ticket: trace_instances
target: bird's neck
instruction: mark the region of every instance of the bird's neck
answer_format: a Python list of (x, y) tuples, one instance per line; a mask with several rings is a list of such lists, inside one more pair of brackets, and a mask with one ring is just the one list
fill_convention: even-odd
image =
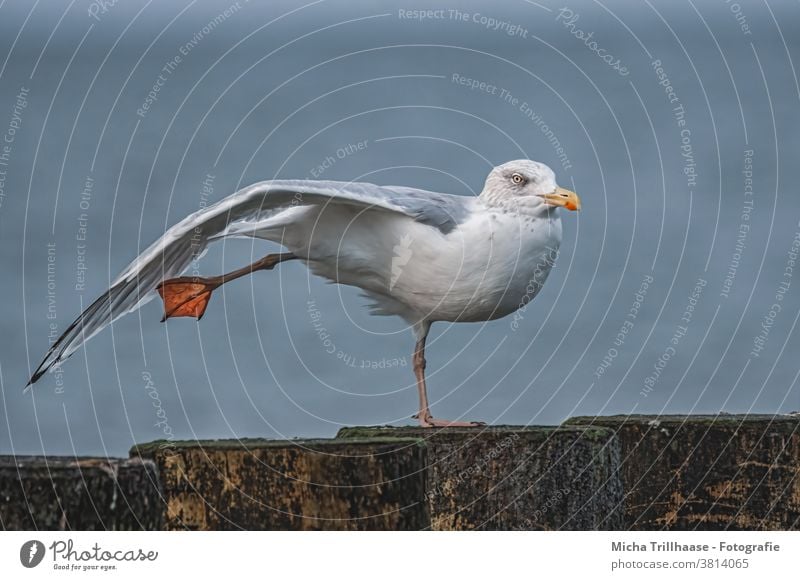
[(517, 196), (499, 193), (491, 191), (484, 191), (480, 194), (479, 198), (487, 209), (533, 218), (546, 217), (555, 217), (557, 208), (543, 203), (538, 199), (531, 196)]

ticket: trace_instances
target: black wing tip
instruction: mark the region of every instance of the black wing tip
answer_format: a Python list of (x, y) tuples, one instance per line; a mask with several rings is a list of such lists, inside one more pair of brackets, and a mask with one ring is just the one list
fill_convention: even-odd
[(48, 363), (48, 361), (51, 357), (52, 353), (52, 349), (47, 356), (37, 368), (32, 375), (23, 389), (23, 393), (25, 393), (32, 389), (33, 385), (37, 382), (54, 367), (64, 361), (58, 357)]
[(26, 384), (23, 389), (23, 394), (25, 394), (32, 390), (33, 385), (37, 382), (41, 375), (37, 373), (33, 374)]
[(23, 389), (23, 393), (26, 393), (31, 390), (34, 384), (46, 373), (50, 366), (44, 368), (43, 369), (41, 365), (33, 374), (28, 381)]
[[(86, 309), (75, 319), (50, 348), (47, 352), (44, 359), (36, 369), (23, 390), (23, 393), (28, 392), (36, 382), (54, 366), (61, 363), (70, 356), (62, 357), (63, 353), (63, 348), (58, 356), (55, 354), (69, 334), (74, 331), (90, 312), (110, 296), (113, 289), (113, 287), (102, 294)], [(50, 363), (46, 361), (53, 359)]]

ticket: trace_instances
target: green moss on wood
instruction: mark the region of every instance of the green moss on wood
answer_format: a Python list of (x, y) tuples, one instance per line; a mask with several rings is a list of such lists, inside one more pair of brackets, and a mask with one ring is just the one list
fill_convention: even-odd
[(130, 457), (150, 457), (159, 452), (175, 452), (180, 450), (197, 448), (211, 450), (237, 450), (276, 449), (288, 447), (297, 447), (329, 449), (338, 447), (379, 445), (384, 444), (395, 445), (405, 443), (412, 445), (420, 445), (424, 443), (421, 439), (412, 437), (371, 436), (354, 438), (346, 443), (336, 439), (299, 439), (279, 440), (259, 438), (208, 440), (157, 440), (145, 443), (135, 444), (129, 451)]

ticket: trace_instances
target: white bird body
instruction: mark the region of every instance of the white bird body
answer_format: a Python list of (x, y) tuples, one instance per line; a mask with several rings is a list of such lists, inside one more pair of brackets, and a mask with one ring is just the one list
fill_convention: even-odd
[[(420, 395), (419, 422), (425, 427), (462, 424), (433, 419), (428, 408), (424, 374), (424, 344), (432, 322), (487, 321), (509, 315), (537, 296), (554, 263), (563, 234), (558, 208), (579, 209), (580, 201), (575, 193), (557, 187), (553, 170), (536, 162), (521, 159), (493, 168), (479, 197), (454, 196), (405, 187), (329, 181), (285, 180), (258, 182), (184, 218), (132, 261), (108, 289), (79, 316), (56, 341), (30, 379), (28, 387), (65, 360), (83, 344), (118, 317), (138, 309), (158, 292), (164, 301), (165, 319), (174, 316), (202, 317), (214, 288), (258, 269), (271, 269), (285, 260), (301, 259), (313, 272), (333, 282), (359, 287), (373, 301), (373, 313), (400, 316), (413, 326), (417, 339), (413, 363)], [(268, 255), (250, 266), (225, 275), (208, 278), (174, 278), (205, 252), (209, 243), (230, 237), (260, 238), (281, 244), (290, 252)]]
[(510, 314), (535, 297), (547, 278), (561, 242), (562, 232), (560, 216), (553, 208), (543, 214), (518, 212), (508, 207), (488, 205), (479, 197), (467, 198), (471, 216), (449, 235), (404, 216), (346, 206), (310, 206), (274, 221), (261, 223), (255, 235), (259, 238), (280, 243), (305, 262), (314, 273), (336, 283), (360, 287), (373, 301), (373, 314), (400, 316), (413, 325), (423, 320), (456, 322), (493, 320)]

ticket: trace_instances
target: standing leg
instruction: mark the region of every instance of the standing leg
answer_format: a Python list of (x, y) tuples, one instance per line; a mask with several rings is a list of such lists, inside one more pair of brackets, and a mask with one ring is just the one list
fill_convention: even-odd
[(427, 321), (419, 322), (415, 327), (415, 332), (417, 339), (414, 353), (412, 358), (419, 396), (419, 402), (420, 408), (419, 413), (415, 416), (418, 420), (421, 427), (473, 427), (485, 425), (484, 423), (476, 422), (451, 421), (436, 419), (431, 416), (427, 395), (425, 376), (426, 361), (424, 354), (426, 340), (430, 329), (431, 323)]
[(163, 281), (156, 288), (164, 303), (164, 314), (162, 322), (172, 317), (188, 316), (201, 319), (209, 302), (212, 292), (225, 283), (260, 270), (272, 270), (278, 263), (297, 258), (293, 253), (270, 254), (250, 265), (223, 275), (205, 278), (192, 276), (179, 277)]

